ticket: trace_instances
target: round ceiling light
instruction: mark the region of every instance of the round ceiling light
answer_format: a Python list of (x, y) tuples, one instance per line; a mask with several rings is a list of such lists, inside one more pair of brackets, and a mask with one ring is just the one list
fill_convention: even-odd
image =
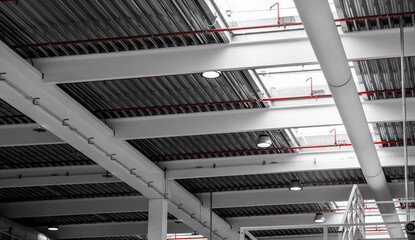
[(267, 148), (271, 146), (272, 145), (272, 141), (269, 135), (263, 134), (258, 137), (257, 143), (257, 147), (262, 148)]
[(202, 75), (204, 78), (211, 79), (217, 78), (221, 76), (221, 72), (219, 71), (205, 71), (207, 72), (203, 72)]
[(289, 190), (294, 191), (299, 191), (303, 189), (303, 187), (300, 181), (298, 180), (293, 180), (289, 185)]
[(53, 222), (46, 228), (50, 231), (58, 231), (59, 229), (59, 225), (55, 222)]
[(316, 213), (315, 217), (314, 218), (314, 222), (319, 223), (324, 223), (325, 221), (325, 219), (323, 213)]

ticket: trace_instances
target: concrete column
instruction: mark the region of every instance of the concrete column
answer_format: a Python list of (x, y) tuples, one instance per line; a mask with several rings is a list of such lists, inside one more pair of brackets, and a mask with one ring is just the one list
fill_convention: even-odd
[(149, 208), (148, 231), (148, 240), (166, 240), (167, 238), (167, 201), (164, 199), (150, 199), (149, 202)]

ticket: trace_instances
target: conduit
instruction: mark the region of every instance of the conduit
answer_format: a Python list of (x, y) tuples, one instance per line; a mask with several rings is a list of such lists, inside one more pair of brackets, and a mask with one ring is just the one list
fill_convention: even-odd
[[(363, 173), (369, 186), (373, 191), (376, 201), (393, 201), (376, 149), (369, 129), (367, 120), (362, 107), (342, 43), (338, 32), (327, 0), (293, 0), (296, 6), (308, 37), (312, 46), (327, 82), (355, 152)], [(379, 210), (381, 214), (389, 214), (382, 216), (384, 222), (400, 222), (399, 218), (394, 205), (390, 203), (388, 204), (378, 204)], [(386, 227), (391, 238), (403, 238), (404, 234), (400, 225), (391, 225)]]
[[(284, 27), (303, 25), (303, 23), (299, 22), (295, 22), (293, 23), (289, 23), (269, 25), (230, 28), (212, 29), (193, 31), (183, 32), (167, 33), (147, 35), (136, 36), (122, 37), (113, 38), (93, 39), (89, 40), (67, 41), (55, 42), (43, 43), (24, 45), (20, 45), (12, 46), (11, 49), (22, 48), (32, 48), (37, 47), (56, 46), (78, 44), (92, 43), (114, 41), (126, 40), (155, 38), (188, 35), (202, 34), (209, 33), (229, 32), (243, 30), (263, 29), (266, 28)], [(403, 16), (402, 12), (395, 14), (390, 14), (369, 16), (359, 17), (343, 18), (334, 20), (333, 17), (331, 21), (338, 22), (360, 20), (376, 19), (380, 18), (397, 17)], [(415, 12), (408, 12), (403, 15), (408, 16), (415, 15)]]

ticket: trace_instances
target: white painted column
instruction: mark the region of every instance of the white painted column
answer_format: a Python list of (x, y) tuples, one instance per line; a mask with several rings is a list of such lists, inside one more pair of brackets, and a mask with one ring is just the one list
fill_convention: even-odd
[(164, 199), (150, 199), (149, 202), (149, 208), (148, 231), (148, 240), (166, 240), (167, 238), (167, 201)]

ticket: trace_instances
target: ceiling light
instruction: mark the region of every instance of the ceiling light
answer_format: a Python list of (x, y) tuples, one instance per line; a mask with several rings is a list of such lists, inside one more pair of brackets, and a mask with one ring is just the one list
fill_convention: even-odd
[(217, 78), (221, 76), (221, 72), (219, 71), (205, 71), (207, 72), (203, 72), (202, 75), (204, 78), (211, 79)]
[(324, 223), (325, 221), (325, 217), (324, 219), (323, 213), (316, 213), (315, 217), (314, 218), (314, 222), (319, 223)]
[(289, 190), (294, 191), (299, 191), (303, 189), (303, 187), (300, 181), (298, 180), (293, 180), (289, 185)]
[(55, 222), (53, 222), (46, 228), (50, 231), (58, 231), (59, 229), (59, 225)]
[(263, 134), (258, 137), (257, 143), (257, 147), (262, 148), (267, 148), (271, 146), (272, 145), (272, 141), (269, 135)]

